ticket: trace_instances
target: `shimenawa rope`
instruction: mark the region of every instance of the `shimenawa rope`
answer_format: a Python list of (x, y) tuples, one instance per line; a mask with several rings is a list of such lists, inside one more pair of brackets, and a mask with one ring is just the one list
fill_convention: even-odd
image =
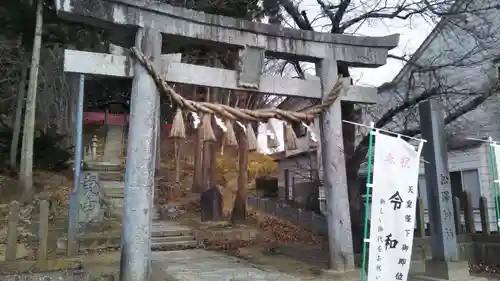
[(287, 111), (275, 108), (271, 108), (252, 110), (241, 108), (234, 108), (227, 105), (207, 102), (200, 102), (186, 99), (179, 94), (162, 78), (161, 74), (155, 68), (152, 62), (141, 52), (135, 47), (131, 47), (131, 53), (148, 71), (160, 92), (165, 94), (173, 100), (178, 106), (171, 132), (171, 136), (175, 138), (185, 138), (185, 133), (184, 124), (181, 110), (201, 113), (203, 116), (200, 129), (204, 132), (204, 141), (216, 141), (211, 124), (211, 115), (218, 114), (226, 119), (226, 140), (229, 140), (228, 145), (235, 145), (234, 131), (231, 127), (231, 121), (242, 121), (246, 124), (244, 129), (248, 142), (249, 150), (255, 150), (257, 146), (257, 141), (253, 127), (248, 123), (253, 121), (266, 122), (272, 118), (282, 120), (287, 122), (286, 131), (286, 145), (289, 150), (293, 150), (297, 149), (297, 138), (290, 124), (291, 123), (303, 122), (308, 124), (312, 122), (316, 116), (325, 110), (336, 101), (342, 88), (342, 79), (339, 79), (327, 97), (323, 102), (302, 112)]

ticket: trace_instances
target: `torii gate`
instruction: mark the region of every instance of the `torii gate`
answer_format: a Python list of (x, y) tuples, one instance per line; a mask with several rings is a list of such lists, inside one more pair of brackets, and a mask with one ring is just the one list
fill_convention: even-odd
[[(67, 20), (82, 22), (107, 28), (112, 28), (122, 33), (135, 32), (135, 46), (147, 56), (154, 60), (157, 68), (162, 69), (167, 81), (272, 94), (321, 99), (326, 97), (337, 81), (337, 60), (355, 67), (376, 67), (386, 64), (387, 52), (397, 46), (400, 35), (392, 35), (385, 37), (362, 37), (297, 30), (203, 13), (150, 0), (56, 0), (56, 9), (59, 16)], [(133, 78), (126, 171), (124, 223), (121, 273), (124, 281), (148, 280), (150, 268), (150, 209), (154, 172), (154, 139), (156, 135), (155, 120), (157, 116), (158, 94), (154, 81), (141, 65), (126, 55), (94, 53), (70, 50), (66, 50), (64, 68), (66, 72)], [(328, 200), (328, 226), (330, 250), (330, 267), (334, 270), (353, 270), (354, 262), (343, 144), (341, 102), (364, 103), (372, 104), (376, 102), (377, 93), (375, 89), (351, 86), (347, 89), (321, 117), (320, 128), (321, 146), (318, 164), (324, 168), (323, 178)], [(169, 38), (187, 38), (199, 44), (215, 44), (240, 49), (240, 69), (236, 71), (183, 63), (171, 56), (161, 54), (162, 34)], [(273, 76), (263, 76), (261, 72), (265, 57), (269, 57), (305, 61), (316, 63), (316, 72), (321, 81), (291, 79)]]

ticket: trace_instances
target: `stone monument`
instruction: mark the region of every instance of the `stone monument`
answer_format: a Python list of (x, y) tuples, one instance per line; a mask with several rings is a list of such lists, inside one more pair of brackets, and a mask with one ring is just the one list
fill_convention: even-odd
[(434, 98), (423, 102), (419, 104), (420, 122), (422, 138), (428, 141), (423, 149), (423, 155), (426, 160), (425, 165), (425, 173), (428, 198), (429, 214), (431, 237), (432, 260), (427, 260), (425, 264), (425, 275), (419, 276), (414, 280), (426, 280), (430, 281), (449, 280), (458, 281), (462, 280), (479, 281), (486, 281), (487, 279), (470, 276), (469, 269), (468, 259), (460, 261), (455, 226), (452, 191), (448, 167), (448, 147), (446, 143), (444, 125), (443, 109), (438, 99)]

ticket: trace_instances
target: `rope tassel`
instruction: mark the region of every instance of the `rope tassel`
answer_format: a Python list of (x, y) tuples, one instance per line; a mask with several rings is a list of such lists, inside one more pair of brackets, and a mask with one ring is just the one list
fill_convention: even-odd
[[(171, 86), (165, 80), (163, 75), (155, 67), (152, 61), (147, 57), (136, 47), (131, 47), (131, 55), (144, 66), (153, 79), (160, 93), (171, 99), (176, 104), (184, 110), (211, 115), (217, 114), (225, 118), (229, 118), (233, 120), (239, 120), (245, 122), (265, 121), (274, 118), (293, 123), (302, 121), (308, 123), (314, 120), (316, 116), (328, 109), (337, 99), (343, 88), (343, 79), (339, 78), (337, 82), (333, 87), (321, 104), (312, 107), (301, 112), (293, 111), (287, 111), (276, 108), (268, 108), (253, 110), (232, 107), (228, 105), (209, 103), (211, 102), (200, 102), (187, 99), (181, 95)], [(206, 131), (205, 136), (205, 140), (212, 140), (216, 137), (208, 129), (210, 122), (205, 122)], [(291, 145), (294, 143), (290, 138)]]
[(226, 119), (225, 124), (227, 130), (226, 131), (224, 137), (225, 135), (225, 145), (229, 147), (234, 147), (238, 145), (236, 138), (234, 129), (232, 121), (228, 119)]
[(212, 142), (216, 141), (216, 139), (212, 126), (212, 115), (210, 114), (204, 114), (202, 120), (201, 128), (202, 132), (203, 140), (205, 142)]
[(295, 133), (291, 124), (287, 123), (285, 131), (287, 132), (285, 134), (286, 138), (286, 142), (287, 150), (294, 150), (298, 149), (298, 144), (297, 146), (298, 141), (297, 137)]
[(180, 139), (185, 139), (186, 135), (186, 132), (184, 120), (182, 110), (178, 108), (174, 117), (172, 128), (170, 132), (170, 137)]
[(257, 149), (257, 139), (253, 128), (251, 124), (252, 123), (247, 123), (246, 127), (247, 143), (248, 147), (248, 151), (256, 151)]

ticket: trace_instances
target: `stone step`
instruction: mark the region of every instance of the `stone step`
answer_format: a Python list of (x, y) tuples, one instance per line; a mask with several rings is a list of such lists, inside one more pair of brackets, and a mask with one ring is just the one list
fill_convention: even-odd
[(107, 197), (116, 198), (124, 198), (124, 186), (123, 188), (124, 183), (121, 181), (101, 181), (100, 184), (105, 196)]
[(196, 238), (192, 235), (188, 235), (184, 236), (175, 236), (157, 237), (152, 237), (152, 244), (159, 243), (179, 242), (190, 241), (194, 241), (195, 239)]
[(115, 171), (123, 171), (123, 167), (119, 164), (107, 162), (97, 162), (89, 161), (87, 162), (86, 163), (86, 169), (94, 171), (104, 172)]
[(104, 171), (106, 172), (101, 172), (99, 173), (99, 177), (100, 181), (116, 181), (123, 182), (124, 180), (124, 172), (120, 171)]
[(186, 236), (190, 236), (194, 235), (192, 230), (187, 228), (185, 229), (173, 229), (169, 230), (159, 229), (155, 227), (153, 222), (153, 229), (151, 235), (151, 237), (171, 237)]
[(190, 249), (199, 247), (197, 241), (193, 240), (191, 241), (186, 241), (178, 242), (178, 241), (162, 243), (152, 243), (152, 247), (151, 247), (153, 251), (166, 251), (171, 250)]
[(111, 189), (116, 189), (116, 191), (124, 193), (124, 182), (122, 181), (100, 181), (100, 184), (102, 188)]

